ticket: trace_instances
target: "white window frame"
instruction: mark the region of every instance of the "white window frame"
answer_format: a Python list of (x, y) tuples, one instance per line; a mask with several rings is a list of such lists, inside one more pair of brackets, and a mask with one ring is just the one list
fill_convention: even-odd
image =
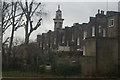
[(69, 46), (69, 42), (67, 40), (67, 46)]
[(103, 37), (106, 37), (106, 31), (107, 30), (103, 29)]
[(84, 31), (83, 36), (83, 40), (87, 38), (87, 31)]
[(42, 42), (40, 42), (40, 47), (42, 47)]
[[(108, 25), (109, 27), (113, 27), (114, 25), (114, 19), (109, 19), (108, 21)], [(113, 20), (113, 24), (111, 23)]]
[(85, 46), (83, 46), (83, 55), (85, 55)]
[(78, 36), (77, 40), (77, 44), (79, 47), (80, 43), (80, 40)]
[(102, 31), (101, 27), (102, 28), (99, 24), (99, 33), (103, 32)]
[(45, 49), (45, 45), (43, 45), (43, 51)]
[(96, 36), (95, 35), (95, 27), (93, 25), (92, 30), (92, 37)]
[(72, 42), (74, 42), (74, 35), (72, 33)]
[(65, 37), (63, 35), (62, 39), (62, 43), (64, 43)]
[(56, 38), (54, 38), (54, 45), (56, 45)]

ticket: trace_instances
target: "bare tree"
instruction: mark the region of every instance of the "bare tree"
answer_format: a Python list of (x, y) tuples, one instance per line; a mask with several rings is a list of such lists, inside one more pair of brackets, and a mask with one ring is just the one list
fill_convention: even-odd
[(1, 15), (2, 19), (2, 31), (3, 35), (4, 33), (8, 28), (11, 24), (9, 24), (10, 20), (9, 18), (10, 18), (9, 14), (10, 16), (9, 11), (8, 7), (9, 8), (10, 7), (10, 3), (6, 2), (3, 2), (2, 11), (2, 17)]
[(14, 33), (18, 28), (22, 26), (23, 25), (19, 23), (23, 22), (21, 21), (23, 14), (24, 13), (16, 13), (17, 11), (18, 5), (18, 1), (14, 2), (3, 2), (2, 15), (2, 32), (3, 36), (5, 32), (9, 27), (12, 27), (11, 36), (6, 39), (3, 43), (3, 46), (8, 40), (9, 39), (10, 39), (9, 52), (11, 52), (12, 43), (13, 41)]
[[(9, 38), (10, 40), (10, 42), (8, 52), (7, 61), (8, 63), (10, 59), (9, 58), (9, 57), (11, 54), (13, 42), (14, 34), (17, 29), (21, 27), (24, 27), (25, 31), (25, 42), (24, 44), (23, 59), (25, 65), (27, 62), (27, 58), (28, 54), (27, 50), (28, 50), (29, 39), (31, 34), (41, 26), (42, 16), (41, 18), (42, 14), (46, 14), (47, 13), (43, 13), (41, 7), (41, 3), (39, 2), (40, 3), (35, 3), (34, 0), (33, 0), (30, 2), (29, 2), (26, 0), (25, 3), (21, 2), (22, 1), (10, 2), (11, 3), (4, 2), (3, 8), (2, 19), (2, 33), (4, 34), (6, 30), (10, 27), (12, 28), (11, 32), (11, 36), (6, 39), (3, 45), (8, 41)], [(19, 9), (20, 11), (17, 10)], [(35, 17), (36, 16), (38, 17)]]
[[(3, 36), (6, 30), (8, 29), (8, 27), (10, 27), (11, 24), (9, 23), (10, 22), (10, 19), (9, 18), (11, 17), (9, 16), (10, 14), (9, 14), (9, 9), (8, 8), (10, 7), (10, 3), (6, 2), (5, 1), (2, 3), (2, 15), (1, 18), (2, 18), (2, 21), (1, 22), (2, 24), (1, 24), (1, 27), (2, 27), (2, 39), (3, 39)], [(4, 41), (2, 45), (2, 48), (6, 42), (8, 42), (9, 37)], [(2, 41), (3, 41), (3, 40)]]
[[(38, 10), (41, 5), (41, 3), (35, 3), (34, 0), (31, 1), (30, 3), (26, 0), (25, 2), (25, 6), (22, 2), (19, 3), (23, 12), (25, 15), (26, 20), (25, 25), (25, 44), (28, 44), (29, 42), (29, 38), (32, 32), (36, 30), (37, 30), (37, 29), (41, 24), (41, 20), (42, 20), (41, 16), (42, 12), (40, 9), (38, 12)], [(38, 13), (41, 15), (37, 15), (40, 17), (36, 24), (34, 25), (33, 26), (33, 21), (36, 21), (31, 19), (34, 19), (31, 17), (35, 17), (32, 15), (36, 15), (34, 14)]]
[(2, 45), (3, 47), (6, 43), (6, 41), (7, 43), (10, 38), (9, 46), (8, 51), (7, 49), (6, 60), (7, 66), (9, 66), (10, 57), (12, 49), (14, 34), (14, 33), (18, 28), (22, 26), (21, 22), (22, 23), (21, 19), (22, 21), (23, 13), (19, 12), (17, 12), (18, 8), (18, 1), (14, 2), (13, 1), (11, 2), (7, 3), (9, 2), (3, 2), (2, 15), (2, 34), (3, 36), (5, 32), (10, 26), (12, 28), (11, 32), (11, 36), (6, 39), (3, 43)]
[[(41, 8), (41, 3), (39, 2), (40, 3), (35, 3), (34, 0), (33, 0), (30, 2), (29, 2), (26, 0), (24, 5), (22, 2), (19, 2), (19, 4), (25, 16), (25, 20), (26, 18), (24, 29), (25, 27), (25, 48), (23, 56), (24, 56), (24, 64), (28, 63), (26, 61), (28, 54), (27, 49), (29, 42), (30, 35), (36, 30), (37, 30), (37, 29), (41, 24), (41, 19), (42, 21), (41, 15), (43, 14)], [(34, 15), (38, 16), (39, 18), (37, 22), (35, 18), (34, 19), (35, 16)], [(37, 23), (34, 23), (35, 22)]]
[(23, 13), (19, 13), (18, 12), (19, 16), (15, 16), (17, 15), (18, 1), (15, 2), (11, 2), (12, 4), (11, 11), (11, 15), (10, 16), (11, 20), (10, 21), (12, 25), (11, 24), (12, 28), (10, 40), (9, 49), (9, 51), (7, 52), (11, 53), (11, 50), (13, 41), (14, 33), (18, 28), (18, 27), (22, 26), (22, 24), (18, 24), (22, 22), (21, 19), (22, 21)]

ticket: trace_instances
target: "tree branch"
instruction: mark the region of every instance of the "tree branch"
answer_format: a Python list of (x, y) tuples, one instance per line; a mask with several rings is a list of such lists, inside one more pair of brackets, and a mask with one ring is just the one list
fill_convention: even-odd
[(40, 5), (42, 4), (40, 3), (38, 3), (38, 4), (34, 10), (31, 14), (30, 16), (31, 18), (39, 6)]
[(7, 37), (7, 38), (2, 44), (3, 47), (7, 41), (8, 42), (9, 37)]
[(29, 23), (31, 24), (30, 32), (28, 34), (29, 37), (31, 33), (38, 28), (41, 24), (41, 22), (42, 18), (40, 18), (37, 23), (35, 27), (33, 29), (32, 24), (33, 23)]
[(19, 2), (19, 4), (22, 10), (26, 17), (27, 17), (26, 10), (27, 9), (24, 9), (22, 2)]

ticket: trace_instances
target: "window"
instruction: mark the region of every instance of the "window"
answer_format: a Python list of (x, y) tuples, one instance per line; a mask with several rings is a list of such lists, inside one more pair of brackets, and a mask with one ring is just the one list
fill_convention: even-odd
[(40, 41), (40, 47), (42, 47), (42, 43)]
[(62, 22), (59, 22), (59, 28), (63, 27), (62, 26)]
[(45, 43), (43, 46), (43, 51), (45, 48)]
[(101, 26), (99, 26), (99, 33), (101, 33), (102, 29), (101, 31)]
[(50, 48), (52, 48), (52, 44), (50, 42)]
[(72, 42), (74, 42), (74, 37), (72, 33)]
[(56, 21), (55, 24), (55, 28), (57, 24), (57, 23)]
[(56, 43), (56, 38), (54, 38), (54, 46)]
[(84, 31), (83, 35), (83, 39), (87, 38), (87, 31)]
[(106, 37), (106, 31), (107, 30), (103, 29), (103, 37)]
[(111, 27), (115, 26), (114, 25), (114, 19), (110, 19), (108, 22), (108, 26)]
[(69, 46), (69, 42), (67, 40), (67, 46)]
[(62, 43), (64, 43), (64, 35), (62, 38)]
[(48, 46), (48, 44), (49, 46), (48, 41), (46, 45)]
[(85, 55), (85, 46), (83, 46), (83, 55)]
[(77, 44), (79, 47), (80, 43), (79, 41), (80, 41), (78, 36), (77, 40)]
[(95, 36), (95, 27), (93, 25), (92, 30), (92, 37)]

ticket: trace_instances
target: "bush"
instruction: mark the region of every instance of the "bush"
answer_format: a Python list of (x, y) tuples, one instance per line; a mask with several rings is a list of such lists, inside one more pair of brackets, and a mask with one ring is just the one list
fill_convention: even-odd
[(40, 65), (39, 67), (39, 71), (40, 73), (44, 73), (45, 71), (45, 65)]
[(67, 64), (60, 64), (56, 67), (55, 72), (57, 74), (63, 76), (69, 76), (76, 75), (80, 74), (80, 66), (78, 66)]

